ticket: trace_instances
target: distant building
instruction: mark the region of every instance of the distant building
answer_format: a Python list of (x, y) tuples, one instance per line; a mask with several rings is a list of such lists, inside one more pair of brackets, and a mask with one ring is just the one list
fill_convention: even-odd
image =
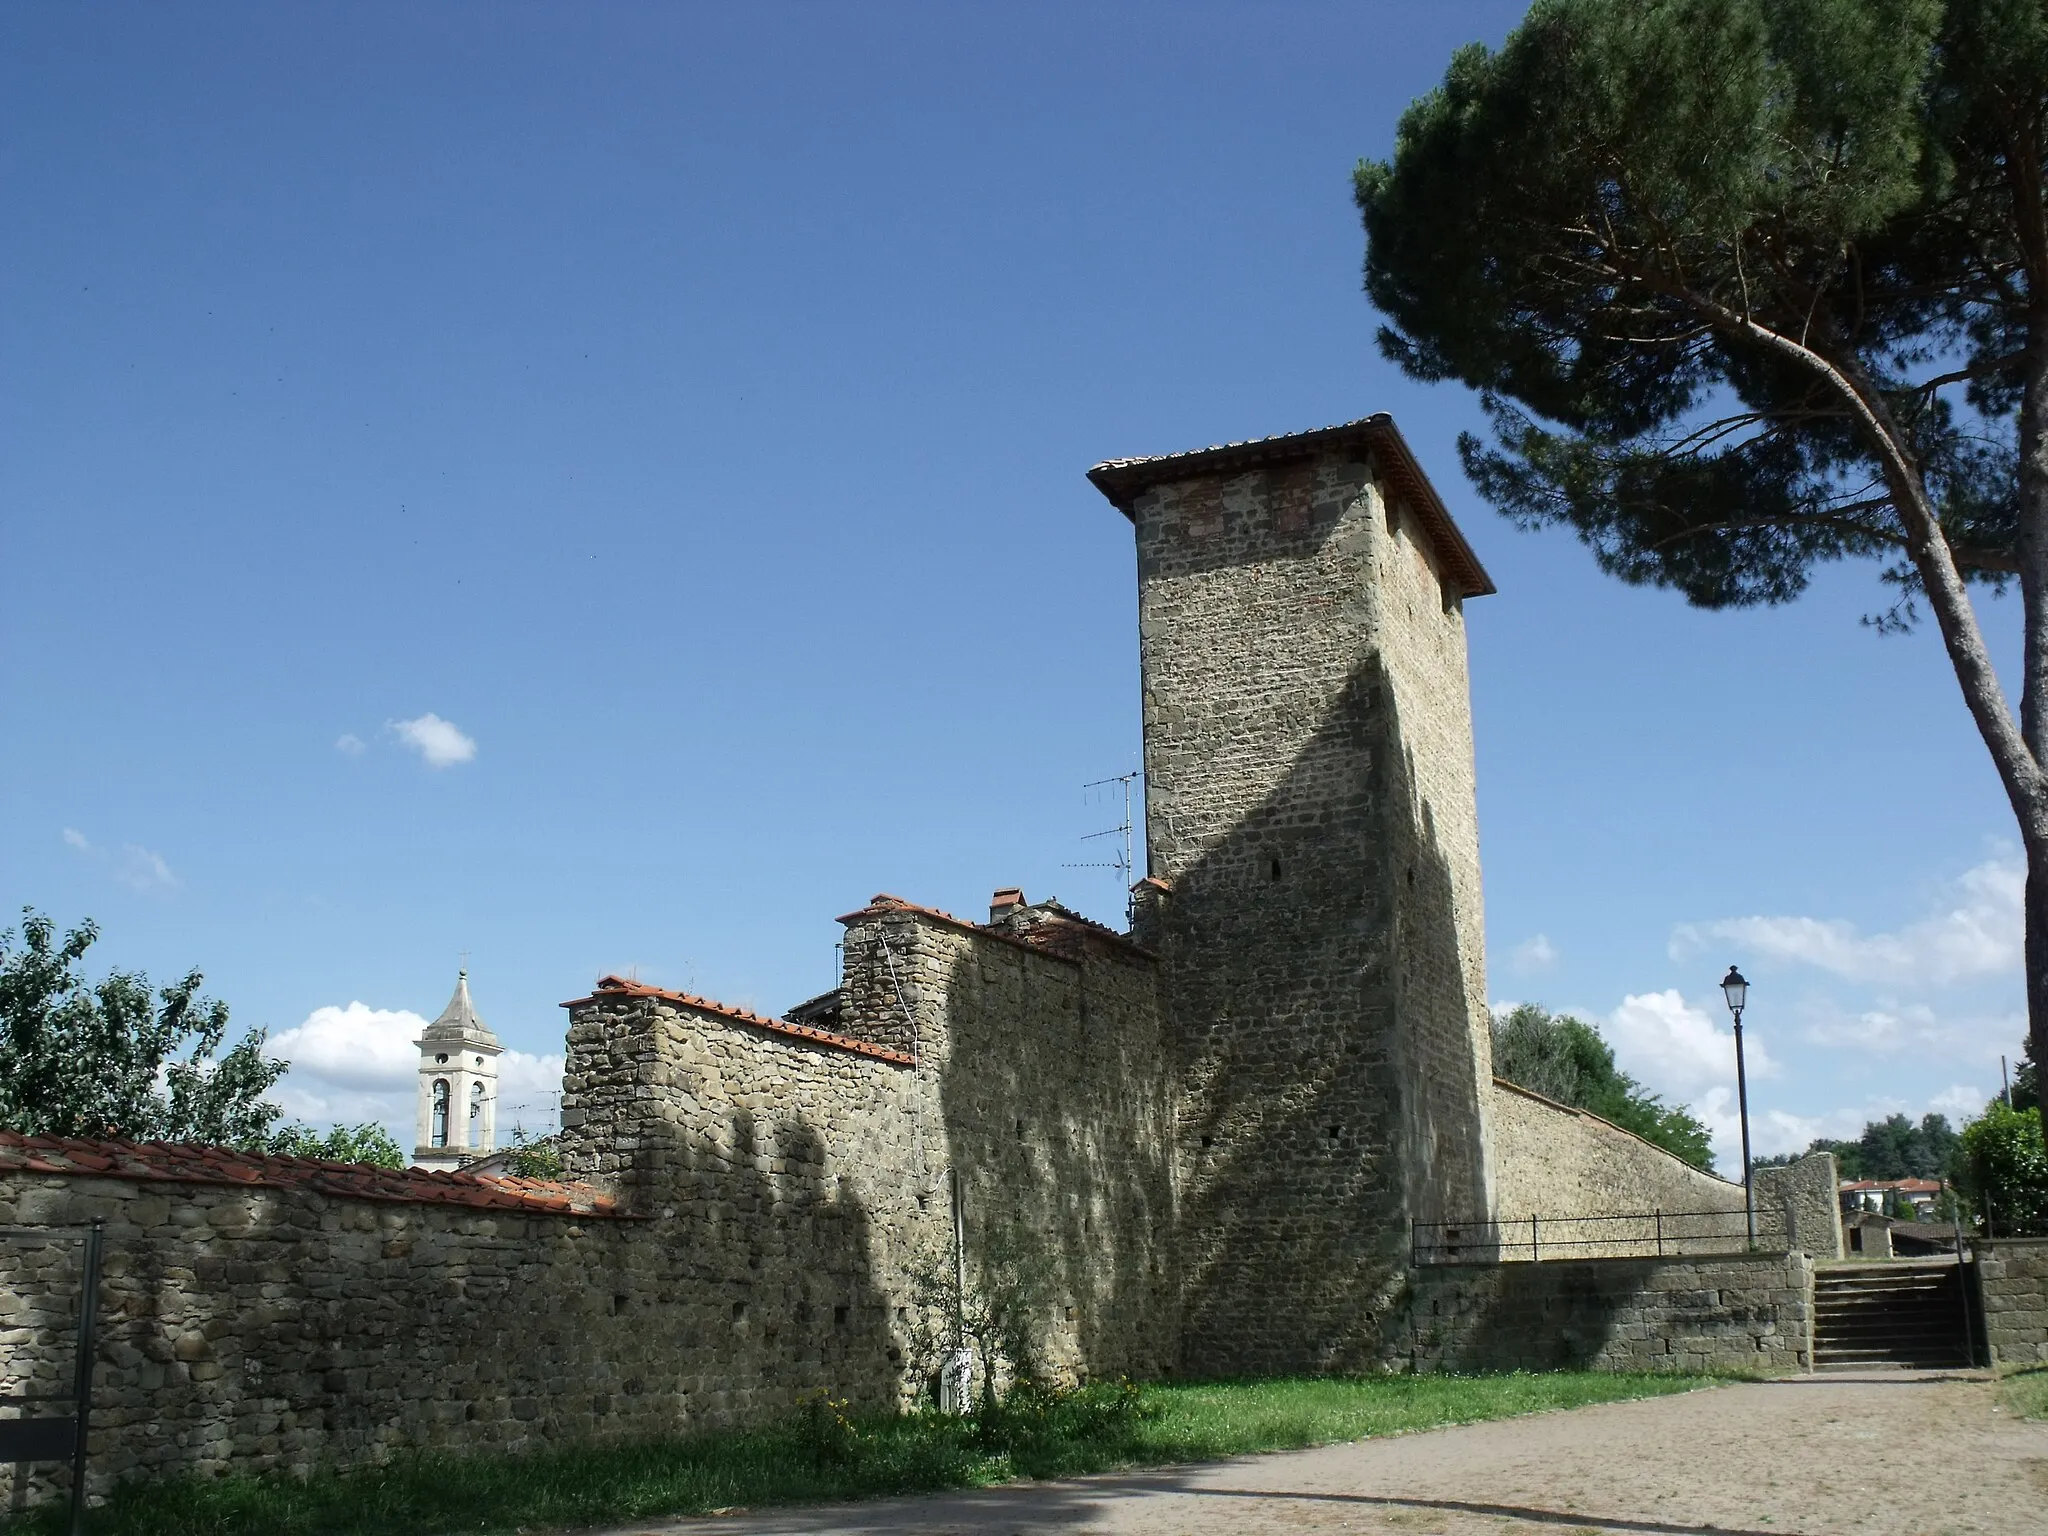
[(456, 1170), (495, 1150), (495, 1113), (497, 1098), (497, 1061), (503, 1046), (473, 1008), (464, 969), (447, 1006), (421, 1035), (414, 1166), (434, 1170)]
[(1839, 1185), (1841, 1209), (1845, 1217), (1860, 1212), (1887, 1213), (1888, 1198), (1894, 1195), (1910, 1204), (1918, 1217), (1924, 1219), (1932, 1213), (1944, 1186), (1939, 1180), (1923, 1178), (1906, 1178), (1893, 1180), (1843, 1180)]

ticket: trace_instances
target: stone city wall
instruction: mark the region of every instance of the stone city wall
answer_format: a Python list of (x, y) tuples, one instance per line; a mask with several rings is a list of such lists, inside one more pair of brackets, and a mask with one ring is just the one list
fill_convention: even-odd
[(774, 1235), (784, 1210), (740, 1204), (722, 1188), (751, 1145), (772, 1174), (799, 1167), (858, 1218), (864, 1279), (879, 1309), (872, 1320), (893, 1360), (909, 1349), (918, 1297), (951, 1262), (956, 1175), (970, 1279), (1027, 1287), (1044, 1326), (1038, 1345), (1050, 1370), (1069, 1379), (1170, 1372), (1178, 1356), (1172, 1293), (1168, 1074), (1153, 958), (1105, 928), (1028, 907), (993, 929), (887, 897), (848, 917), (835, 1049), (803, 1048), (788, 1025), (615, 980), (572, 1010), (563, 1114), (565, 1170), (616, 1192), (629, 1210), (666, 1220), (670, 1214), (747, 1248), (749, 1294), (797, 1284), (804, 1260)]
[(1813, 1264), (1799, 1253), (1661, 1259), (1593, 1258), (1541, 1262), (1423, 1265), (1410, 1271), (1407, 1353), (1389, 1362), (1417, 1371), (1553, 1370), (1558, 1369), (1790, 1372), (1811, 1368)]
[(2036, 1364), (2048, 1362), (2048, 1238), (1972, 1240), (1985, 1340), (1995, 1364)]
[[(571, 1184), (348, 1168), (309, 1160), (99, 1143), (0, 1147), (0, 1225), (108, 1221), (92, 1468), (95, 1479), (362, 1466), (404, 1449), (510, 1454), (549, 1444), (642, 1439), (763, 1421), (824, 1390), (868, 1410), (892, 1407), (929, 1386), (918, 1271), (950, 1268), (953, 1171), (960, 1174), (970, 1276), (1028, 1273), (1047, 1366), (1065, 1379), (1161, 1374), (1175, 1367), (1167, 1078), (1152, 959), (1107, 931), (1040, 914), (1046, 947), (896, 905), (857, 917), (849, 928), (849, 991), (874, 1008), (883, 991), (863, 968), (884, 931), (896, 952), (887, 1008), (915, 1011), (915, 1054), (613, 979), (571, 1008), (561, 1141)], [(68, 1371), (76, 1297), (76, 1248), (0, 1246), (0, 1390), (47, 1390)], [(63, 1480), (45, 1471), (21, 1496), (47, 1495)], [(853, 1007), (848, 1027), (887, 1031)]]
[[(1539, 1217), (1536, 1242), (1545, 1242), (1542, 1220), (1554, 1221), (1549, 1237), (1561, 1247), (1573, 1238), (1602, 1244), (1590, 1253), (1716, 1253), (1747, 1244), (1742, 1184), (1703, 1172), (1639, 1136), (1586, 1111), (1560, 1104), (1499, 1078), (1494, 1081), (1493, 1148), (1497, 1219), (1501, 1226), (1502, 1258), (1531, 1258), (1525, 1234), (1530, 1217)], [(1819, 1152), (1784, 1167), (1755, 1171), (1758, 1243), (1774, 1251), (1796, 1250), (1823, 1261), (1842, 1256), (1836, 1201), (1836, 1165), (1832, 1154)]]
[[(0, 1225), (107, 1222), (90, 1468), (96, 1486), (131, 1477), (305, 1469), (380, 1461), (403, 1449), (522, 1451), (565, 1438), (633, 1439), (730, 1417), (758, 1390), (751, 1363), (692, 1309), (669, 1307), (668, 1251), (648, 1240), (644, 1224), (593, 1214), (333, 1196), (292, 1181), (327, 1164), (268, 1158), (273, 1183), (252, 1187), (0, 1167)], [(77, 1317), (78, 1251), (74, 1245), (0, 1246), (0, 1391), (49, 1391), (69, 1374)], [(15, 1469), (17, 1499), (69, 1479), (48, 1469)]]
[(1701, 1219), (1692, 1213), (1741, 1213), (1745, 1207), (1743, 1187), (1694, 1168), (1663, 1149), (1589, 1112), (1560, 1104), (1496, 1078), (1492, 1124), (1496, 1211), (1508, 1257), (1524, 1257), (1512, 1237), (1532, 1216), (1562, 1222), (1572, 1218), (1623, 1216), (1632, 1218), (1662, 1211), (1669, 1218), (1662, 1223), (1579, 1222), (1555, 1228), (1555, 1239), (1642, 1240), (1654, 1244), (1659, 1229), (1674, 1252), (1686, 1245), (1714, 1250), (1745, 1234), (1741, 1220)]
[(916, 1041), (928, 1096), (924, 1111), (948, 1170), (959, 1172), (969, 1269), (1040, 1294), (1045, 1362), (1066, 1379), (1157, 1376), (1176, 1369), (1180, 1352), (1174, 1281), (1171, 1080), (1155, 959), (1126, 938), (1052, 908), (1016, 906), (990, 928), (904, 903), (879, 901), (846, 920), (843, 1030), (856, 1036)]

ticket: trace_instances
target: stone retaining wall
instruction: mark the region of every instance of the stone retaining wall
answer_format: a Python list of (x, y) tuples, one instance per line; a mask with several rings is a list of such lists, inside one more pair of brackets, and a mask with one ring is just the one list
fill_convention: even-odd
[(1410, 1271), (1408, 1354), (1394, 1363), (1419, 1371), (1555, 1370), (1559, 1369), (1790, 1372), (1811, 1368), (1813, 1264), (1798, 1253), (1674, 1259), (1589, 1259), (1515, 1263), (1429, 1265)]
[(1974, 1240), (1979, 1291), (1982, 1302), (1985, 1339), (1994, 1363), (2048, 1363), (2048, 1238)]

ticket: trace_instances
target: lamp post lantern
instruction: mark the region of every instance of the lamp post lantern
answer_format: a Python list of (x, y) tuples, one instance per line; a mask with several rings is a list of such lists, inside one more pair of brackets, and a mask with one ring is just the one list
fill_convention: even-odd
[(1753, 1175), (1746, 1093), (1746, 1076), (1743, 1045), (1742, 1019), (1749, 985), (1733, 964), (1721, 984), (1733, 1021), (1738, 1077), (1738, 1096), (1741, 1131), (1746, 1221), (1749, 1246), (1754, 1249), (1756, 1241), (1756, 1223), (1753, 1190)]

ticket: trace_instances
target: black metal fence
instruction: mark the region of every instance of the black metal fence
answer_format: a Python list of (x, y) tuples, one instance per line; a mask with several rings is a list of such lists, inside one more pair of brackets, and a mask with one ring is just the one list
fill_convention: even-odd
[[(1415, 1264), (1534, 1261), (1574, 1258), (1665, 1257), (1742, 1253), (1751, 1250), (1747, 1213), (1736, 1211), (1630, 1213), (1572, 1217), (1535, 1215), (1501, 1221), (1411, 1222), (1411, 1251)], [(1783, 1233), (1759, 1228), (1755, 1247), (1771, 1252), (1784, 1249)]]
[[(0, 1407), (14, 1408), (19, 1416), (0, 1418), (0, 1463), (69, 1462), (71, 1469), (69, 1536), (81, 1536), (84, 1529), (86, 1454), (89, 1428), (104, 1220), (96, 1219), (87, 1227), (0, 1227), (0, 1243), (24, 1245), (79, 1243), (78, 1317), (69, 1391), (0, 1392)], [(18, 1372), (0, 1358), (0, 1380), (12, 1380)], [(50, 1413), (50, 1406), (68, 1404), (68, 1412)], [(30, 1377), (30, 1385), (46, 1385)]]

